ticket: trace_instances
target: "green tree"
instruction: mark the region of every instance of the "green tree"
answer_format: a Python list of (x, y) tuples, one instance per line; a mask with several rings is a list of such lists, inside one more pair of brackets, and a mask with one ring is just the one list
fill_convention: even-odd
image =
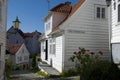
[(32, 69), (36, 69), (36, 55), (33, 55), (32, 60)]
[(11, 74), (12, 66), (12, 61), (9, 59), (7, 59), (5, 63), (5, 68), (6, 76), (9, 78)]

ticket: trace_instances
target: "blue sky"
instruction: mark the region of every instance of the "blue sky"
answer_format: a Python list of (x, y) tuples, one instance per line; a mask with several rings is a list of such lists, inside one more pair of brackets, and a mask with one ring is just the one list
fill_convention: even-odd
[[(7, 29), (8, 29), (13, 25), (12, 20), (13, 22), (16, 18), (16, 16), (18, 16), (20, 21), (21, 21), (20, 28), (23, 32), (32, 32), (36, 30), (40, 32), (43, 32), (44, 30), (44, 24), (42, 20), (47, 14), (48, 12), (48, 5), (46, 1), (47, 0), (8, 0), (8, 14)], [(50, 2), (50, 8), (54, 7), (55, 6), (60, 3), (64, 3), (64, 2), (68, 1), (72, 2), (73, 5), (75, 3), (80, 0), (49, 0)]]

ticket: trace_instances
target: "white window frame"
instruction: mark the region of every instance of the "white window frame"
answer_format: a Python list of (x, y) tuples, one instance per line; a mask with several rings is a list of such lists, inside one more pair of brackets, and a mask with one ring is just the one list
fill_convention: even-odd
[(46, 31), (49, 31), (50, 29), (50, 27), (51, 23), (49, 22), (47, 23), (46, 24)]
[(57, 39), (53, 38), (49, 40), (49, 52), (50, 54), (54, 54), (55, 56), (56, 52), (56, 40)]
[[(95, 12), (95, 19), (106, 19), (106, 15), (107, 11), (106, 10), (106, 6), (104, 5), (95, 5), (95, 10), (94, 8)], [(96, 9), (100, 8), (100, 13), (99, 11), (100, 17), (97, 17), (97, 15), (98, 11), (97, 13), (98, 10)], [(104, 9), (104, 14), (103, 12)], [(104, 16), (103, 17), (103, 15), (104, 15)]]

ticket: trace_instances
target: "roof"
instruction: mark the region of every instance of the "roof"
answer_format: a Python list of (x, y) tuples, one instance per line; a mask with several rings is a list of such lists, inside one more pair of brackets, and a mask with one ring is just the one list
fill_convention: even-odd
[[(36, 34), (42, 35), (41, 34), (41, 33), (37, 31), (30, 33), (24, 33), (25, 38), (32, 37)], [(38, 37), (39, 37), (39, 36), (38, 35)]]
[(66, 3), (62, 3), (52, 8), (50, 11), (52, 11), (64, 13), (70, 13), (72, 6), (70, 2), (64, 2)]
[(10, 54), (15, 55), (22, 45), (23, 44), (7, 44), (7, 48)]
[(7, 32), (9, 33), (13, 33), (14, 32), (12, 31), (17, 32), (24, 38), (24, 34), (21, 29), (16, 29), (12, 26)]
[(35, 32), (31, 32), (33, 33), (24, 33), (25, 38), (28, 37), (33, 37), (35, 34)]
[[(53, 27), (52, 32), (56, 31), (57, 30), (58, 30), (61, 24), (63, 24), (68, 18), (70, 18), (84, 2), (85, 0), (80, 0), (73, 6), (72, 7), (69, 14), (66, 16), (66, 18), (59, 24), (57, 26)], [(60, 4), (52, 9), (55, 9), (55, 11), (59, 11), (59, 9), (61, 9), (61, 8), (59, 8), (59, 6), (63, 6), (62, 9), (67, 8), (67, 7), (63, 6), (63, 4)], [(58, 10), (56, 8), (58, 8)], [(64, 8), (63, 8), (64, 7)], [(67, 11), (66, 12), (67, 12)]]

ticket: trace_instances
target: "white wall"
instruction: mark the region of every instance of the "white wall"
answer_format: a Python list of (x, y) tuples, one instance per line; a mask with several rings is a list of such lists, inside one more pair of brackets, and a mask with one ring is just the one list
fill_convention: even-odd
[[(16, 54), (15, 53), (16, 64), (20, 64), (29, 63), (29, 53), (25, 45), (23, 44)], [(18, 59), (18, 57), (21, 57), (22, 59), (20, 62)], [(24, 60), (25, 56), (27, 56), (27, 57), (26, 61), (25, 58)]]
[(0, 80), (3, 80), (4, 76), (4, 71), (5, 65), (4, 67), (5, 61), (5, 52), (6, 48), (5, 50), (6, 42), (6, 31), (7, 17), (7, 0), (3, 0), (5, 1), (1, 0), (0, 1), (1, 2), (2, 2), (2, 11), (0, 11), (2, 15), (1, 14), (0, 25), (0, 40), (1, 48), (0, 61)]
[[(65, 54), (64, 61), (65, 62), (64, 65), (65, 69), (67, 69), (71, 67), (72, 67), (73, 64), (70, 64), (69, 58), (72, 56), (74, 51), (78, 50), (78, 46), (79, 47), (91, 50), (92, 51), (96, 52), (100, 50), (105, 54), (101, 57), (104, 59), (106, 59), (110, 60), (109, 45), (108, 27), (107, 14), (106, 16), (106, 19), (96, 19), (95, 16), (95, 5), (101, 5), (105, 6), (106, 5), (105, 0), (85, 0), (85, 1), (79, 9), (75, 12), (71, 18), (70, 18), (62, 25), (61, 29), (65, 29), (65, 51), (64, 56)], [(107, 11), (106, 10), (106, 15), (107, 13)], [(107, 5), (106, 8), (107, 9)]]
[(50, 55), (49, 59), (52, 60), (52, 66), (60, 72), (62, 72), (62, 68), (63, 62), (62, 63), (63, 53), (62, 55), (63, 47), (63, 41), (62, 43), (63, 39), (63, 36), (58, 36), (60, 37), (56, 37), (56, 52), (57, 53), (53, 54), (48, 53), (50, 54), (49, 57)]

